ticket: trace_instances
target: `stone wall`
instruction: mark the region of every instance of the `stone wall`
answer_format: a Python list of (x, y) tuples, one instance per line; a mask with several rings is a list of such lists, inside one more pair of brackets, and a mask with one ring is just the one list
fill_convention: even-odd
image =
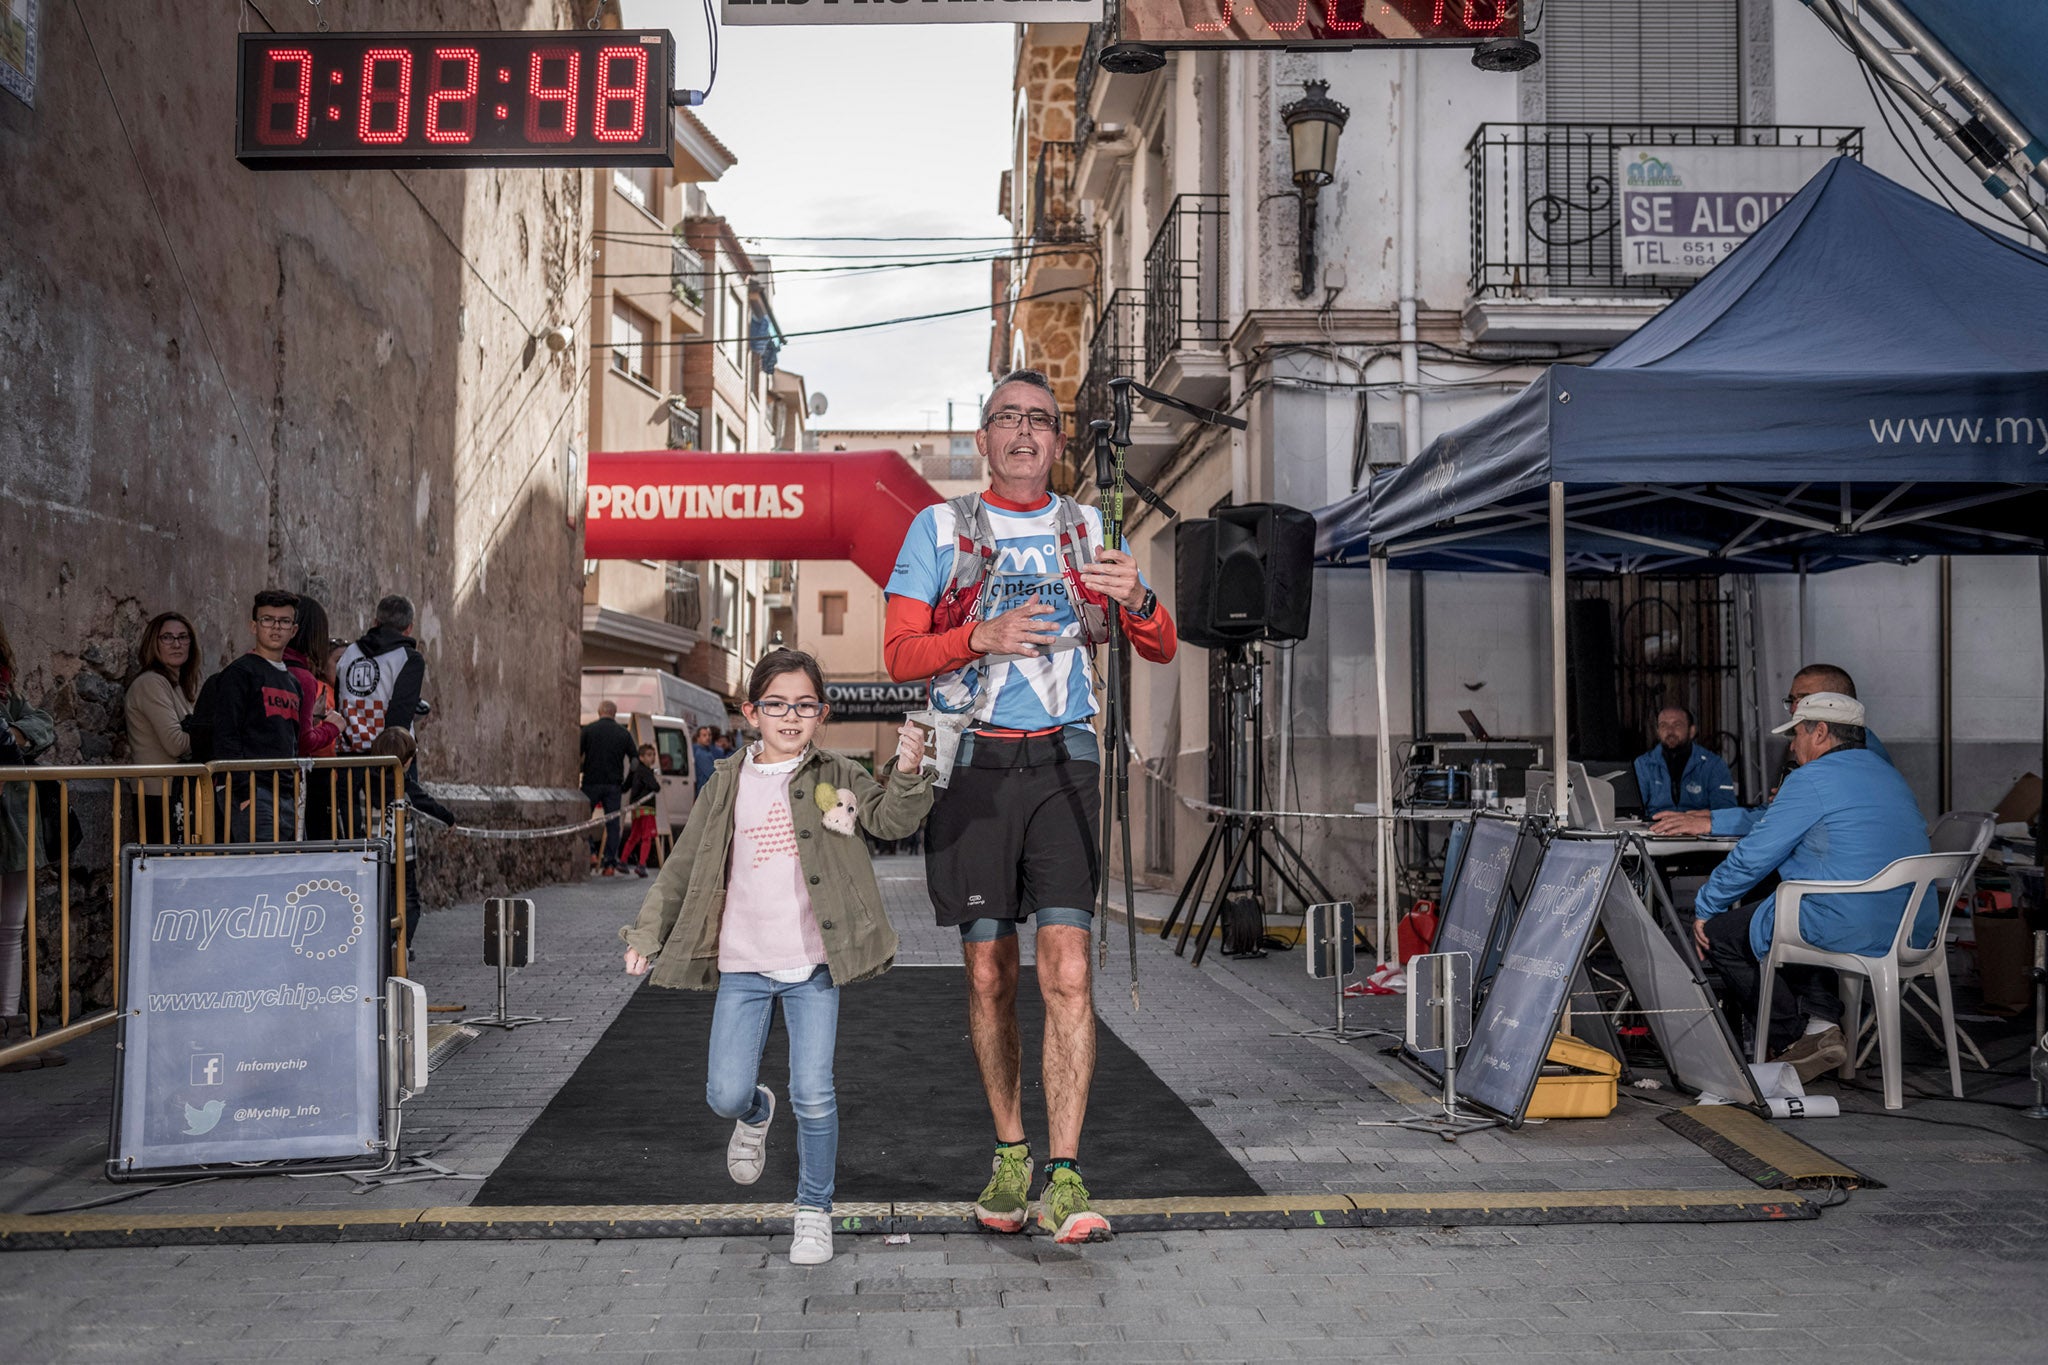
[[(590, 173), (584, 170), (251, 172), (233, 161), (236, 29), (262, 20), (237, 4), (85, 0), (43, 7), (35, 107), (0, 95), (0, 215), (7, 242), (0, 296), (0, 616), (18, 658), (20, 690), (57, 720), (56, 762), (119, 762), (128, 756), (121, 702), (141, 629), (153, 613), (176, 609), (194, 621), (208, 672), (247, 648), (250, 596), (271, 585), (318, 596), (342, 638), (365, 629), (378, 596), (398, 591), (412, 598), (435, 718), (419, 731), (425, 770), (446, 780), (567, 787), (576, 777), (581, 557), (578, 479), (587, 421), (589, 263)], [(565, 28), (578, 22), (570, 0), (439, 0), (406, 8), (402, 23), (441, 29)], [(580, 344), (557, 356), (533, 338), (560, 321), (574, 325)], [(327, 14), (338, 27), (378, 28), (391, 19), (373, 6)], [(493, 874), (504, 881), (560, 872), (515, 861)], [(303, 6), (279, 26), (313, 25)], [(519, 816), (543, 824), (548, 802)]]
[[(124, 759), (121, 693), (144, 621), (170, 608), (193, 619), (209, 671), (247, 648), (250, 596), (270, 584), (320, 597), (339, 637), (359, 634), (382, 593), (412, 597), (436, 718), (420, 738), (433, 773), (475, 781), (569, 783), (575, 774), (581, 559), (568, 472), (583, 443), (586, 349), (554, 355), (531, 338), (558, 320), (589, 336), (586, 170), (249, 172), (232, 159), (236, 6), (103, 2), (45, 7), (36, 107), (0, 97), (0, 192), (9, 243), (0, 300), (0, 564), (4, 617), (29, 697), (57, 717), (62, 761)], [(407, 22), (450, 29), (569, 26), (569, 4), (446, 0), (407, 11)]]

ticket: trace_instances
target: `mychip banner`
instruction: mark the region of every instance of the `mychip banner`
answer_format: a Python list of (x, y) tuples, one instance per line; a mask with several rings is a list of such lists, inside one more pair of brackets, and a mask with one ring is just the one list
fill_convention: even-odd
[(358, 1160), (370, 1167), (383, 1161), (378, 992), (383, 978), (384, 865), (376, 851), (291, 851), (285, 845), (278, 853), (131, 856), (114, 1147), (107, 1166), (112, 1176), (231, 1162)]
[(866, 25), (977, 22), (1038, 23), (1098, 23), (1104, 16), (1104, 0), (721, 0), (721, 23), (728, 26), (809, 25)]
[(1627, 275), (1702, 276), (1744, 242), (1836, 154), (1834, 148), (1809, 146), (1659, 146), (1617, 148), (1615, 182), (1619, 196), (1623, 273)]

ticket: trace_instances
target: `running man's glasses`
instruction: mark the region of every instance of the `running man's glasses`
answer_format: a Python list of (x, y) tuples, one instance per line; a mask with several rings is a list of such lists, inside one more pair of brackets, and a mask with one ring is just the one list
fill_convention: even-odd
[(800, 718), (809, 719), (815, 718), (823, 713), (824, 705), (814, 700), (804, 700), (793, 703), (779, 699), (766, 699), (755, 703), (756, 709), (768, 717), (780, 719), (793, 713)]
[(1059, 431), (1062, 426), (1062, 418), (1058, 413), (1037, 409), (1026, 411), (1004, 409), (991, 414), (985, 423), (988, 427), (1005, 430), (1014, 430), (1027, 423), (1032, 430), (1043, 432)]

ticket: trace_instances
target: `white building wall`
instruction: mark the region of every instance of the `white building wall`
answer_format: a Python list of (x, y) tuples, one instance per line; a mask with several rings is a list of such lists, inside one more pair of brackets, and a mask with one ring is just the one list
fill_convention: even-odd
[[(1350, 492), (1359, 382), (1367, 384), (1366, 421), (1402, 421), (1393, 315), (1399, 292), (1400, 52), (1176, 54), (1138, 106), (1134, 153), (1097, 210), (1099, 223), (1121, 215), (1125, 229), (1105, 267), (1104, 288), (1142, 286), (1145, 249), (1173, 195), (1220, 189), (1230, 197), (1225, 257), (1215, 265), (1231, 320), (1258, 310), (1315, 311), (1326, 299), (1296, 294), (1296, 211), (1279, 108), (1317, 77), (1350, 109), (1334, 184), (1321, 193), (1318, 246), (1327, 281), (1342, 280), (1328, 307), (1351, 319), (1314, 349), (1257, 357), (1233, 352), (1229, 397), (1252, 430), (1209, 438), (1169, 459), (1159, 481), (1185, 517), (1201, 517), (1223, 496), (1320, 508)], [(1985, 807), (2041, 758), (2042, 662), (2039, 594), (2031, 560), (1958, 561), (1956, 576), (1955, 805)], [(1926, 565), (1854, 569), (1812, 579), (1811, 651), (1857, 675), (1873, 718), (1930, 813), (1934, 810), (1938, 716), (1937, 567)], [(1427, 580), (1427, 729), (1458, 730), (1457, 710), (1470, 708), (1493, 733), (1550, 741), (1549, 622), (1543, 583), (1534, 577), (1434, 574)], [(1476, 71), (1463, 51), (1418, 54), (1418, 297), (1427, 336), (1456, 349), (1472, 341), (1444, 328), (1469, 302), (1471, 203), (1465, 147), (1481, 123), (1541, 119), (1540, 83)], [(1373, 796), (1371, 736), (1377, 731), (1368, 576), (1362, 569), (1317, 571), (1312, 635), (1295, 650), (1298, 791), (1284, 805), (1342, 811)], [(1928, 190), (1888, 133), (1852, 60), (1796, 0), (1761, 0), (1746, 13), (1744, 116), (1758, 123), (1862, 126), (1865, 162), (1910, 189)], [(1207, 748), (1207, 654), (1187, 646), (1175, 666), (1143, 675), (1134, 693), (1134, 730), (1144, 751), (1178, 734), (1177, 782), (1185, 794), (1201, 795)], [(1421, 442), (1490, 410), (1540, 373), (1545, 359), (1461, 359), (1427, 346), (1422, 353)], [(1759, 582), (1766, 727), (1799, 657), (1796, 579)], [(1397, 740), (1412, 732), (1407, 581), (1395, 574), (1390, 595), (1390, 712)], [(1363, 829), (1342, 825), (1310, 836), (1309, 857), (1349, 895), (1369, 886)], [(1148, 511), (1134, 519), (1136, 554), (1162, 592), (1172, 583), (1171, 537)], [(1183, 811), (1175, 833), (1176, 873), (1188, 871), (1205, 829)], [(1967, 175), (1937, 146), (1927, 156), (1962, 183)]]

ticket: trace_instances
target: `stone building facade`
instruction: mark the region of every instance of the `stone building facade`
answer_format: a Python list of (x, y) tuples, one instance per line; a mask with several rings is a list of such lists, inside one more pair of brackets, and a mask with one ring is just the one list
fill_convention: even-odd
[[(236, 31), (251, 18), (235, 6), (89, 0), (42, 7), (41, 70), (33, 108), (0, 95), (0, 214), (7, 244), (0, 282), (0, 608), (22, 666), (21, 688), (58, 719), (58, 760), (93, 763), (127, 758), (121, 699), (143, 623), (171, 609), (192, 619), (208, 672), (247, 648), (250, 596), (272, 585), (319, 597), (339, 638), (365, 630), (378, 597), (398, 591), (413, 599), (434, 717), (418, 729), (426, 780), (465, 784), (501, 823), (555, 823), (576, 773), (581, 475), (588, 412), (591, 172), (577, 169), (251, 172), (233, 160)], [(405, 21), (443, 29), (570, 28), (585, 18), (572, 0), (444, 0), (406, 12)], [(565, 840), (465, 853), (473, 888), (528, 883), (575, 870)], [(556, 326), (573, 328), (577, 344), (556, 352), (543, 339)]]

